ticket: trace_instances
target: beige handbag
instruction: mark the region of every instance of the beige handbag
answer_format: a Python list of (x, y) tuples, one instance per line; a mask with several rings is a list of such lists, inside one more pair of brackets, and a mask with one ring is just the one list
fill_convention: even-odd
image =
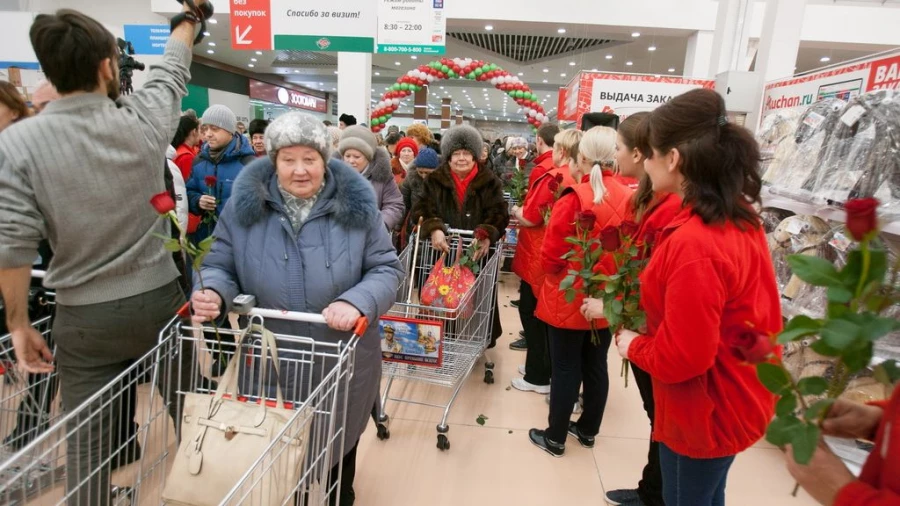
[[(248, 500), (255, 505), (281, 505), (286, 501), (300, 481), (307, 452), (311, 417), (306, 407), (303, 413), (285, 408), (281, 388), (277, 381), (277, 408), (266, 407), (266, 401), (258, 404), (238, 401), (238, 378), (241, 365), (241, 347), (239, 345), (224, 374), (214, 395), (190, 393), (186, 395), (182, 421), (183, 439), (174, 460), (163, 494), (164, 504), (176, 506), (217, 506), (268, 449), (277, 447), (273, 458), (264, 459), (265, 468), (256, 467), (253, 474), (254, 483), (243, 487), (242, 494), (252, 487)], [(260, 325), (252, 325), (243, 333), (242, 338), (252, 331), (262, 335), (262, 354), (259, 391), (262, 395), (267, 369), (266, 360), (271, 353), (276, 375), (279, 374), (278, 357), (275, 336)], [(281, 434), (292, 417), (296, 417), (287, 431)], [(226, 392), (231, 394), (230, 400), (224, 397)]]

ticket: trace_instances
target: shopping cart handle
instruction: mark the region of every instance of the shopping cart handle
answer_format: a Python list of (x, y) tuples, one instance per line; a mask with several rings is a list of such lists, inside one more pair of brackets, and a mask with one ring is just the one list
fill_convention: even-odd
[(189, 318), (191, 315), (190, 306), (190, 302), (186, 302), (176, 313), (176, 315), (182, 318)]
[(365, 334), (369, 324), (367, 317), (363, 316), (358, 319), (353, 331), (355, 335), (361, 337)]
[[(265, 309), (255, 307), (256, 300), (254, 296), (243, 294), (236, 297), (233, 304), (234, 309), (238, 314), (243, 315), (302, 322), (312, 323), (327, 324), (323, 315), (318, 313), (308, 313), (283, 310)], [(367, 317), (363, 316), (358, 319), (354, 329), (354, 334), (361, 336), (366, 332), (369, 323)]]

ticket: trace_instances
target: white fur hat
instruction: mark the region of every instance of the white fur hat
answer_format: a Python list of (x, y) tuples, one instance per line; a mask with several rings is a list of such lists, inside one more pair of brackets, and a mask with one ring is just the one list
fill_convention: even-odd
[(267, 128), (265, 134), (265, 143), (267, 152), (274, 164), (279, 149), (294, 146), (305, 146), (317, 150), (327, 164), (330, 157), (332, 148), (331, 136), (322, 122), (309, 114), (298, 112), (291, 112), (278, 117)]

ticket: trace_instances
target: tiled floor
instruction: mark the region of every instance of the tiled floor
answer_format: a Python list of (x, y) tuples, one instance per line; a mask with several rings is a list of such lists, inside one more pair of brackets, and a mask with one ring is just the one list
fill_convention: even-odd
[[(500, 305), (505, 333), (496, 349), (489, 352), (495, 364), (496, 384), (488, 385), (483, 382), (483, 361), (477, 365), (453, 407), (449, 420), (451, 449), (443, 453), (436, 448), (436, 427), (442, 411), (417, 405), (389, 403), (391, 439), (378, 441), (373, 425), (363, 437), (358, 458), (356, 488), (358, 506), (467, 505), (601, 505), (605, 490), (635, 486), (646, 458), (649, 425), (636, 387), (625, 388), (618, 374), (620, 361), (613, 349), (610, 354), (611, 390), (601, 432), (593, 451), (568, 443), (565, 458), (555, 459), (533, 447), (526, 437), (529, 427), (545, 428), (548, 408), (543, 396), (509, 389), (509, 383), (517, 374), (517, 367), (524, 362), (525, 353), (512, 351), (507, 346), (521, 328), (516, 309), (508, 305), (509, 298), (517, 298), (518, 279), (503, 275), (500, 293)], [(729, 506), (809, 506), (815, 504), (808, 496), (790, 497), (793, 481), (786, 472), (780, 452), (763, 442), (739, 455), (732, 470), (727, 492)], [(391, 394), (437, 404), (446, 402), (451, 392), (447, 389), (406, 382), (396, 382)], [(484, 426), (475, 423), (480, 414), (488, 418)]]

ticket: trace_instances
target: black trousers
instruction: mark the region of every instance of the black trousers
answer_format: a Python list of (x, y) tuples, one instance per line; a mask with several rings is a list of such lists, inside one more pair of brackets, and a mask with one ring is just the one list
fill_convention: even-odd
[(592, 344), (591, 331), (561, 329), (548, 325), (553, 376), (550, 405), (549, 426), (545, 436), (555, 443), (565, 443), (574, 404), (578, 401), (579, 388), (583, 383), (583, 411), (577, 423), (579, 430), (587, 436), (595, 436), (599, 431), (608, 397), (609, 385), (607, 354), (613, 337), (608, 329), (600, 329), (596, 331), (600, 339), (599, 345)]
[[(340, 496), (340, 506), (353, 506), (355, 499), (355, 493), (353, 489), (353, 483), (355, 479), (356, 471), (356, 460), (359, 441), (357, 440), (352, 449), (344, 457), (342, 461), (343, 468), (340, 473), (341, 483), (340, 488), (337, 495), (332, 495), (329, 499), (330, 506), (335, 506), (337, 497)], [(335, 465), (331, 470), (330, 485), (334, 485), (338, 478), (338, 473), (339, 465)]]
[[(643, 503), (648, 506), (664, 506), (662, 476), (660, 464), (660, 451), (659, 444), (651, 439), (648, 454), (648, 461), (643, 470), (641, 479), (638, 486), (638, 493)], [(655, 415), (655, 410), (653, 394), (652, 379), (650, 375), (632, 363), (630, 367), (633, 373), (633, 377), (641, 396), (644, 408), (650, 420), (651, 426), (651, 432), (654, 425)]]
[(525, 367), (525, 381), (534, 385), (544, 386), (550, 384), (551, 368), (549, 349), (549, 339), (547, 333), (547, 325), (535, 316), (538, 301), (532, 286), (528, 283), (523, 281), (520, 288), (520, 301), (518, 310), (523, 327), (527, 348)]

